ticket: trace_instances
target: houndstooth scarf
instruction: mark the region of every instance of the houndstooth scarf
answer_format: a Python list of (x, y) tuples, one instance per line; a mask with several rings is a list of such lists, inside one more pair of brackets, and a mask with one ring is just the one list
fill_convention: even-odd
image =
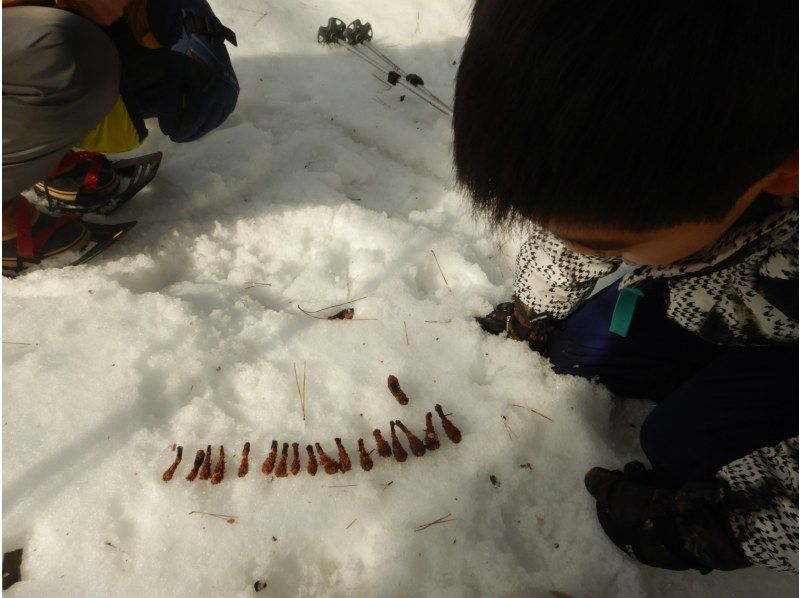
[[(797, 340), (798, 216), (796, 195), (776, 199), (772, 210), (765, 218), (745, 220), (733, 226), (710, 246), (682, 260), (663, 266), (641, 266), (621, 279), (620, 288), (638, 285), (647, 280), (665, 279), (668, 289), (667, 316), (684, 328), (710, 342), (722, 345), (763, 345)], [(622, 260), (588, 256), (570, 251), (558, 238), (538, 226), (519, 250), (514, 294), (537, 315), (547, 314), (558, 319), (564, 319), (589, 296), (598, 279), (613, 273), (621, 264)]]

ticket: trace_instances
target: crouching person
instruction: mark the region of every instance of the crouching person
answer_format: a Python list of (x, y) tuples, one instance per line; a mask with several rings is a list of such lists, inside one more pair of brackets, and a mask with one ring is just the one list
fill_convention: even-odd
[[(120, 175), (103, 154), (129, 151), (138, 147), (147, 135), (146, 118), (157, 117), (162, 132), (176, 142), (192, 142), (220, 125), (235, 108), (239, 88), (224, 41), (235, 43), (235, 34), (220, 23), (205, 0), (55, 0), (50, 1), (3, 0), (3, 270), (18, 271), (64, 252), (84, 247), (92, 240), (87, 225), (76, 215), (101, 209), (120, 192)], [(48, 197), (51, 207), (70, 214), (58, 217), (41, 211), (20, 194), (32, 187)]]
[(523, 223), (532, 231), (518, 258), (514, 299), (478, 321), (488, 331), (523, 340), (550, 359), (555, 372), (599, 380), (619, 396), (650, 399), (658, 403), (641, 428), (641, 443), (651, 467), (634, 462), (619, 470), (591, 468), (584, 483), (596, 502), (599, 523), (614, 543), (645, 564), (669, 569), (730, 570), (755, 564), (793, 572), (797, 570), (798, 382), (797, 314), (798, 174), (797, 2), (734, 5), (671, 3), (655, 5), (612, 1), (574, 7), (554, 0), (478, 0), (457, 78), (454, 124), (457, 177), (476, 205), (500, 225)]

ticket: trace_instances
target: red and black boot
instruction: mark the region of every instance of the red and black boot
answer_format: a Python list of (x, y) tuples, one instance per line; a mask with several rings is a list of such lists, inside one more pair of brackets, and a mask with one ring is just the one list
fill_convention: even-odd
[(81, 251), (91, 242), (91, 233), (76, 215), (51, 216), (38, 210), (29, 203), (25, 197), (19, 195), (3, 205), (3, 273), (14, 272), (18, 273), (33, 265), (39, 264), (42, 260), (71, 251)]
[(69, 151), (53, 170), (48, 178), (34, 185), (37, 193), (61, 202), (77, 211), (82, 208), (88, 211), (106, 203), (119, 189), (119, 178), (105, 155), (97, 152), (81, 151)]
[(128, 201), (153, 179), (160, 165), (162, 153), (156, 153), (134, 158), (116, 161), (110, 161), (104, 154), (88, 151), (70, 151), (62, 159), (47, 178), (34, 186), (36, 193), (47, 201), (50, 210), (64, 212), (109, 214)]
[(77, 213), (55, 216), (42, 212), (30, 204), (24, 196), (20, 195), (3, 204), (3, 276), (14, 277), (33, 268), (46, 268), (82, 264), (92, 259), (117, 241), (135, 225), (135, 221), (111, 224), (103, 224), (81, 220)]

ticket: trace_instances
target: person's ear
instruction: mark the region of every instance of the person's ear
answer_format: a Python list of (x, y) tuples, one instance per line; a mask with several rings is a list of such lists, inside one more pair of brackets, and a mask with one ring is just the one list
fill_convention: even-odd
[(790, 194), (798, 191), (798, 153), (796, 152), (790, 156), (765, 179), (762, 189), (766, 192), (778, 196)]

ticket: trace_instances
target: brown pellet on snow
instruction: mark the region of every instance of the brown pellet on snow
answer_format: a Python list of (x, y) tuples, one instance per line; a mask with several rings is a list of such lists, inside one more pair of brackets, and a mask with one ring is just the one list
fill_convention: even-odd
[(220, 483), (224, 477), (225, 465), (225, 460), (224, 447), (220, 444), (219, 456), (213, 473), (211, 477), (210, 481), (212, 485), (216, 485)]
[(195, 456), (193, 466), (186, 478), (190, 482), (194, 481), (198, 474), (205, 457), (205, 453), (202, 449), (198, 449)]
[(440, 404), (434, 405), (437, 413), (441, 419), (443, 428), (447, 437), (454, 443), (459, 443), (461, 440), (461, 431), (446, 417)]
[(401, 444), (397, 436), (395, 428), (395, 421), (390, 422), (392, 448), (392, 452), (397, 462), (402, 462), (406, 461), (407, 457), (407, 453)]
[(268, 455), (262, 465), (262, 472), (267, 476), (271, 474), (274, 468), (277, 457), (278, 444), (276, 440), (273, 440), (272, 442), (270, 451)]
[(292, 475), (296, 475), (300, 472), (301, 465), (299, 453), (299, 443), (295, 442), (292, 445), (293, 457), (290, 470)]
[(249, 461), (250, 443), (246, 442), (243, 448), (240, 465), (238, 471), (238, 477), (242, 477), (246, 476), (249, 470)]
[(339, 459), (339, 466), (342, 473), (346, 473), (348, 471), (352, 468), (351, 462), (349, 456), (344, 447), (342, 443), (341, 438), (335, 438), (335, 442), (337, 446)]
[(383, 438), (379, 429), (376, 429), (372, 432), (376, 442), (377, 451), (380, 456), (386, 458), (391, 457), (392, 453), (391, 448), (387, 441)]
[(339, 471), (339, 463), (329, 457), (324, 451), (319, 443), (315, 443), (316, 449), (319, 455), (320, 461), (322, 465), (325, 472), (329, 475), (333, 475)]
[(363, 438), (358, 438), (358, 445), (360, 461), (361, 466), (364, 471), (370, 471), (373, 466), (373, 462), (370, 456), (365, 449), (364, 442)]
[(289, 444), (287, 443), (283, 443), (280, 459), (275, 469), (275, 477), (288, 477), (287, 466), (288, 452)]
[(306, 448), (308, 460), (307, 465), (307, 472), (312, 476), (316, 476), (318, 466), (315, 454), (312, 446), (307, 444)]
[(175, 459), (168, 469), (163, 473), (162, 478), (164, 482), (169, 482), (172, 478), (178, 466), (180, 465), (182, 458), (183, 447), (178, 445), (177, 450), (177, 454)]
[(440, 446), (437, 434), (433, 425), (432, 417), (432, 413), (428, 412), (426, 415), (426, 426), (424, 443), (428, 451), (432, 451), (437, 450)]
[(407, 405), (409, 401), (408, 397), (405, 393), (400, 387), (398, 379), (393, 375), (389, 375), (387, 380), (388, 388), (399, 404), (403, 405)]
[(407, 438), (411, 451), (415, 456), (420, 457), (424, 455), (426, 451), (424, 443), (405, 426), (400, 420), (396, 420), (396, 425), (403, 431)]
[(211, 445), (208, 445), (205, 453), (203, 462), (198, 475), (198, 479), (203, 480), (208, 480), (211, 476)]

